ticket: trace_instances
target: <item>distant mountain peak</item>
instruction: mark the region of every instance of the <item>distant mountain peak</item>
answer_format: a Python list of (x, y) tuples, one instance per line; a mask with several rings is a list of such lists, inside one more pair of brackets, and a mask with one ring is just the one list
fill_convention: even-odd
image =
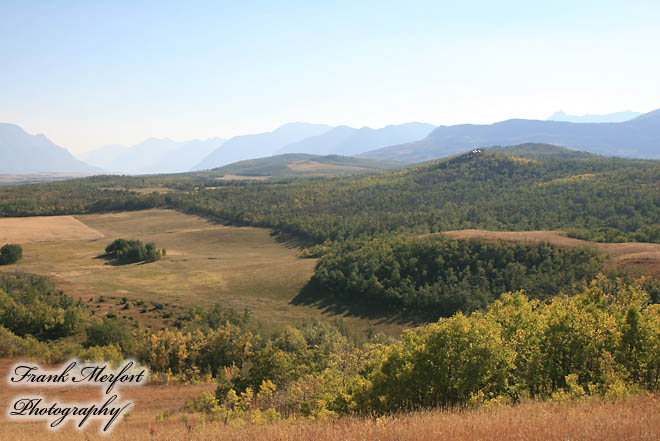
[(8, 123), (0, 123), (0, 173), (16, 174), (35, 173), (96, 173), (100, 170), (74, 158), (68, 150), (53, 143), (43, 134), (31, 135), (17, 125)]
[(570, 115), (561, 110), (548, 117), (548, 121), (557, 121), (579, 123), (612, 123), (629, 121), (641, 115), (640, 113), (628, 110), (624, 111), (607, 114), (600, 114), (594, 115), (590, 114), (580, 115)]

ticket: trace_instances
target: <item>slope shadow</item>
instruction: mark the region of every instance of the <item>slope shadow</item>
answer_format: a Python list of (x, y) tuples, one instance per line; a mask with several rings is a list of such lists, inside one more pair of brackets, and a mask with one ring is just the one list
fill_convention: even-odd
[(139, 265), (143, 265), (155, 262), (153, 261), (127, 262), (121, 262), (116, 258), (108, 254), (102, 254), (94, 257), (94, 259), (99, 259), (107, 261), (103, 265), (116, 266)]
[(401, 312), (393, 314), (387, 312), (379, 311), (378, 306), (365, 304), (364, 302), (353, 302), (338, 298), (330, 293), (325, 288), (321, 287), (317, 281), (310, 279), (297, 295), (288, 303), (295, 306), (305, 306), (314, 307), (329, 315), (339, 315), (374, 320), (374, 324), (394, 324), (414, 326), (426, 323), (426, 321)]

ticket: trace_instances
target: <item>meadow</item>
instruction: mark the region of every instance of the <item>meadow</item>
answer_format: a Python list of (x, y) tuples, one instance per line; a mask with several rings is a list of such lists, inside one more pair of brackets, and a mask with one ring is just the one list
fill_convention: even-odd
[[(2, 270), (50, 276), (66, 294), (90, 303), (88, 307), (96, 315), (112, 313), (158, 328), (172, 324), (177, 313), (192, 306), (209, 307), (217, 304), (241, 312), (247, 309), (255, 320), (268, 329), (320, 319), (335, 318), (314, 307), (291, 304), (312, 275), (316, 259), (301, 258), (299, 244), (292, 240), (287, 241), (265, 228), (228, 226), (199, 217), (170, 210), (153, 209), (140, 211), (69, 216), (56, 216), (0, 219), (2, 241), (23, 244), (24, 254), (20, 263)], [(119, 265), (102, 257), (106, 244), (119, 237), (157, 243), (157, 247), (166, 249), (166, 256), (156, 262)], [(368, 321), (357, 317), (342, 317), (348, 327), (359, 333), (369, 326)], [(402, 326), (384, 321), (378, 329), (397, 335)], [(131, 303), (142, 302), (147, 306), (125, 309), (126, 301), (119, 302), (124, 297)]]

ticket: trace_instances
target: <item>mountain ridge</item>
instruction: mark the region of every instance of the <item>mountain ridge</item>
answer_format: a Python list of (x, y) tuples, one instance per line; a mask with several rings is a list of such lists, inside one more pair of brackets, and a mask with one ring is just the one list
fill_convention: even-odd
[(488, 125), (466, 124), (450, 126), (439, 126), (424, 139), (414, 142), (390, 146), (364, 153), (359, 156), (412, 163), (436, 159), (459, 153), (472, 148), (482, 148), (495, 145), (515, 145), (529, 142), (559, 145), (568, 148), (606, 155), (646, 159), (660, 159), (660, 108), (626, 122), (614, 123), (578, 123), (521, 119), (512, 119), (498, 122)]
[(16, 124), (0, 122), (0, 174), (56, 173), (79, 173), (86, 174), (97, 173), (101, 170), (75, 158), (68, 150), (54, 143), (43, 134), (32, 135)]

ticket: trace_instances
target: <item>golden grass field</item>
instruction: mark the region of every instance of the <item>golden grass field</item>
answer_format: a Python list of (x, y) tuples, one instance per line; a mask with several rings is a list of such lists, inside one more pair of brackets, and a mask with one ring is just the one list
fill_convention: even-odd
[(41, 242), (76, 240), (83, 240), (100, 239), (104, 237), (103, 234), (87, 226), (72, 216), (47, 216), (43, 217), (11, 218), (0, 218), (0, 244), (8, 243), (29, 244)]
[[(346, 417), (322, 422), (285, 422), (239, 427), (224, 426), (221, 422), (204, 422), (199, 415), (185, 415), (181, 410), (185, 402), (205, 391), (212, 391), (215, 385), (190, 385), (184, 386), (150, 384), (140, 388), (124, 388), (121, 393), (122, 399), (135, 402), (127, 418), (118, 423), (109, 435), (99, 435), (97, 422), (78, 432), (71, 423), (57, 431), (48, 431), (45, 421), (19, 422), (7, 418), (7, 406), (15, 396), (27, 396), (25, 390), (3, 387), (0, 391), (0, 439), (13, 441), (52, 440), (57, 441), (86, 440), (165, 441), (263, 441), (277, 440), (286, 441), (331, 440), (354, 441), (370, 440), (391, 441), (452, 441), (456, 440), (541, 441), (613, 441), (632, 440), (657, 441), (660, 437), (660, 397), (639, 396), (620, 401), (592, 399), (567, 403), (547, 402), (525, 402), (515, 406), (501, 405), (471, 410), (427, 411), (377, 418)], [(98, 400), (101, 394), (98, 388), (50, 389), (38, 393), (46, 398), (57, 399), (64, 403)], [(156, 419), (158, 414), (169, 416), (165, 419)], [(4, 373), (9, 362), (2, 362)]]
[(607, 255), (606, 266), (630, 271), (639, 275), (648, 275), (660, 277), (660, 244), (627, 242), (628, 243), (602, 243), (586, 241), (567, 237), (556, 231), (503, 232), (480, 230), (457, 230), (442, 233), (457, 239), (467, 239), (476, 238), (488, 240), (496, 240), (529, 243), (547, 242), (557, 247), (564, 248), (587, 245), (596, 247)]
[(318, 172), (327, 171), (339, 170), (346, 171), (358, 171), (365, 170), (365, 168), (356, 166), (333, 164), (329, 164), (321, 163), (317, 161), (307, 160), (298, 160), (294, 161), (287, 165), (288, 168), (295, 171), (320, 171)]
[[(315, 260), (299, 257), (300, 249), (292, 242), (278, 242), (265, 228), (225, 226), (200, 217), (169, 210), (153, 210), (72, 216), (0, 219), (0, 234), (5, 242), (18, 243), (23, 246), (23, 258), (19, 263), (2, 269), (50, 276), (68, 295), (88, 301), (104, 296), (106, 302), (91, 301), (87, 306), (98, 315), (111, 311), (152, 326), (170, 325), (177, 311), (192, 306), (211, 306), (217, 304), (242, 312), (246, 308), (267, 328), (332, 317), (311, 306), (289, 304), (312, 276)], [(155, 242), (158, 247), (166, 249), (167, 255), (157, 262), (143, 264), (115, 265), (101, 257), (107, 244), (119, 237)], [(118, 302), (123, 296), (132, 301), (159, 302), (167, 305), (163, 310), (135, 307), (125, 310)], [(345, 324), (356, 331), (367, 329), (368, 321), (354, 317), (345, 317)], [(395, 324), (382, 324), (378, 329), (395, 334), (402, 328)]]

